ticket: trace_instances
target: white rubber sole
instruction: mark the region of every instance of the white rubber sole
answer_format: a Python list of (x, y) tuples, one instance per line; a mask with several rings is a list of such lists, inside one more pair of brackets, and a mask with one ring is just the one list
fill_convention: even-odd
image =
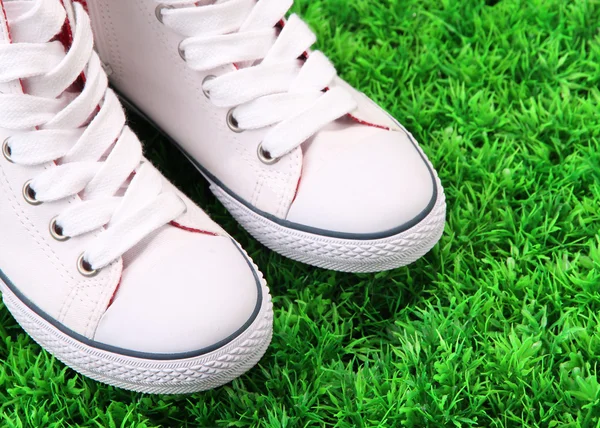
[(0, 278), (0, 287), (4, 303), (19, 324), (38, 344), (65, 364), (80, 373), (97, 381), (125, 389), (148, 393), (171, 394), (191, 393), (215, 388), (231, 381), (244, 373), (257, 364), (265, 352), (271, 340), (273, 312), (271, 298), (265, 280), (260, 275), (263, 292), (263, 302), (259, 313), (253, 324), (238, 337), (218, 350), (193, 358), (177, 360), (153, 360), (126, 356), (92, 347), (75, 339), (59, 330), (32, 310), (15, 295)]
[(404, 232), (387, 238), (374, 240), (352, 240), (333, 238), (309, 233), (285, 227), (258, 214), (245, 206), (212, 182), (211, 190), (239, 223), (256, 239), (270, 249), (294, 260), (322, 268), (354, 273), (367, 272), (378, 272), (398, 268), (412, 263), (430, 251), (440, 239), (444, 231), (446, 208), (445, 197), (441, 185), (435, 206), (429, 215), (412, 228)]
[(409, 265), (427, 254), (437, 243), (443, 234), (446, 220), (446, 200), (444, 190), (436, 170), (418, 145), (417, 148), (433, 173), (434, 179), (437, 189), (437, 198), (431, 211), (423, 220), (408, 230), (386, 238), (369, 240), (335, 238), (302, 231), (284, 226), (252, 210), (232, 196), (214, 181), (208, 175), (176, 142), (175, 145), (206, 179), (210, 184), (210, 190), (227, 209), (240, 225), (256, 239), (268, 248), (290, 259), (321, 268), (353, 273), (366, 273), (386, 271)]
[(437, 199), (431, 212), (418, 224), (406, 231), (386, 238), (373, 240), (354, 240), (333, 238), (288, 228), (258, 214), (234, 198), (212, 181), (210, 189), (239, 223), (256, 239), (270, 249), (294, 260), (318, 267), (345, 272), (377, 272), (398, 268), (412, 263), (430, 251), (440, 239), (444, 230), (446, 214), (446, 199), (439, 177), (434, 172), (438, 193)]

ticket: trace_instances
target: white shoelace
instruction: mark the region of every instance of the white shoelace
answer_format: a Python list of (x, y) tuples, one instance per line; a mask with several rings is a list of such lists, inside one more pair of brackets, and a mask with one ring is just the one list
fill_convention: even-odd
[(198, 71), (208, 71), (224, 65), (236, 64), (239, 69), (218, 77), (205, 80), (204, 89), (216, 106), (234, 109), (232, 113), (238, 128), (244, 130), (258, 129), (272, 126), (262, 143), (262, 149), (271, 158), (277, 159), (299, 146), (328, 124), (354, 111), (357, 105), (351, 94), (340, 87), (329, 88), (337, 74), (335, 68), (322, 52), (310, 50), (317, 37), (297, 15), (292, 15), (281, 30), (277, 27), (293, 4), (293, 0), (226, 0), (195, 2), (188, 0), (158, 0), (157, 16), (167, 26), (185, 37), (180, 46), (180, 53), (190, 67)]
[[(89, 18), (80, 3), (74, 3), (76, 23), (72, 44), (67, 53), (61, 42), (55, 40), (65, 22), (66, 14), (59, 0), (35, 0), (35, 4), (27, 12), (10, 21), (12, 37), (20, 43), (0, 44), (0, 82), (5, 83), (21, 79), (27, 94), (0, 94), (0, 127), (16, 131), (6, 140), (4, 149), (12, 162), (22, 165), (42, 165), (55, 160), (57, 166), (48, 168), (33, 179), (25, 189), (37, 203), (53, 202), (80, 194), (82, 201), (71, 205), (55, 219), (56, 229), (62, 237), (74, 237), (105, 228), (92, 242), (83, 255), (88, 271), (100, 269), (115, 261), (151, 232), (177, 218), (187, 207), (175, 193), (163, 191), (163, 178), (143, 160), (141, 143), (126, 125), (125, 115), (115, 94), (110, 90), (99, 59), (93, 49), (93, 37)], [(84, 73), (85, 85), (81, 93), (72, 93), (71, 86)]]

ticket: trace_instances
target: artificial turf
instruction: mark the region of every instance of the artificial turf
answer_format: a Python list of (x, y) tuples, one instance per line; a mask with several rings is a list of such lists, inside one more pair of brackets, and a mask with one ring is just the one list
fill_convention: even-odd
[(290, 261), (265, 249), (240, 228), (211, 194), (197, 171), (147, 125), (132, 116), (133, 127), (145, 138), (147, 154), (176, 184), (194, 198), (244, 246), (265, 273), (275, 298), (274, 342), (258, 366), (231, 384), (213, 391), (186, 396), (150, 396), (111, 388), (78, 375), (45, 353), (18, 326), (3, 306), (0, 311), (0, 413), (2, 426), (46, 427), (67, 425), (124, 427), (189, 426), (339, 427), (466, 426), (596, 427), (600, 425), (600, 384), (598, 378), (600, 346), (600, 121), (600, 1), (546, 0), (297, 0), (295, 7), (319, 34), (319, 47), (329, 55), (344, 78), (374, 98), (413, 132), (438, 170), (448, 197), (448, 223), (441, 242), (429, 255), (409, 267), (378, 274), (343, 274), (318, 269)]

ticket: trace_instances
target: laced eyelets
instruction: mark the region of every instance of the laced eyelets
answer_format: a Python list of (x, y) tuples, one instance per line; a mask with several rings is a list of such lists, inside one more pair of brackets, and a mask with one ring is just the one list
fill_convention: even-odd
[(215, 79), (217, 77), (213, 75), (209, 75), (205, 77), (202, 83), (202, 89), (204, 94), (206, 98), (210, 99), (210, 92), (204, 89), (204, 85), (208, 82)]
[(57, 218), (58, 217), (54, 217), (50, 222), (49, 228), (50, 234), (54, 239), (60, 242), (68, 241), (70, 238), (69, 236), (65, 236), (63, 233), (62, 227), (58, 226), (56, 222)]
[(35, 191), (30, 187), (31, 181), (31, 179), (24, 184), (22, 193), (25, 200), (28, 203), (35, 206), (42, 204), (42, 202), (37, 200), (36, 197)]
[(164, 23), (163, 20), (163, 16), (162, 11), (166, 9), (174, 9), (174, 7), (170, 5), (160, 4), (156, 6), (155, 13), (155, 14), (158, 21), (162, 24)]
[(276, 163), (281, 159), (279, 158), (275, 158), (270, 155), (270, 153), (264, 150), (261, 143), (258, 147), (257, 152), (259, 160), (263, 163), (267, 165), (272, 165)]
[(12, 156), (11, 158), (12, 153), (9, 144), (8, 146), (9, 138), (7, 137), (2, 144), (2, 152), (6, 160), (12, 163), (13, 163)]
[(81, 254), (78, 259), (77, 262), (77, 268), (80, 274), (88, 278), (96, 276), (98, 274), (98, 270), (93, 269), (89, 262), (87, 262), (84, 258), (84, 254)]
[(240, 128), (238, 123), (234, 116), (234, 109), (231, 109), (227, 114), (227, 119), (226, 117), (227, 124), (229, 127), (233, 132), (238, 133), (244, 132), (245, 131), (241, 128)]

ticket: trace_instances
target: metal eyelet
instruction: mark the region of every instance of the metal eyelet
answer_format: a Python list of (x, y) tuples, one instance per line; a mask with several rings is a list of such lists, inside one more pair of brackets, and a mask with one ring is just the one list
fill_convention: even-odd
[(184, 49), (182, 47), (183, 40), (178, 46), (178, 52), (181, 58), (184, 62), (188, 62), (187, 61)]
[(58, 217), (54, 217), (50, 222), (49, 228), (50, 234), (54, 239), (60, 242), (64, 242), (69, 240), (70, 238), (69, 236), (65, 236), (63, 233), (62, 227), (58, 226), (56, 222), (57, 218)]
[(209, 81), (216, 79), (216, 76), (212, 75), (207, 75), (204, 79), (202, 83), (202, 89), (204, 94), (206, 98), (210, 99), (210, 92), (204, 89), (204, 85)]
[(35, 206), (40, 205), (43, 203), (40, 201), (36, 200), (35, 196), (35, 192), (30, 186), (32, 180), (28, 180), (25, 184), (24, 183), (22, 195), (26, 202)]
[(170, 5), (162, 4), (158, 4), (155, 10), (155, 14), (158, 21), (162, 24), (164, 24), (163, 19), (162, 11), (165, 9), (174, 9), (174, 6)]
[(281, 159), (279, 158), (275, 158), (271, 156), (268, 152), (264, 150), (261, 143), (258, 147), (257, 152), (259, 160), (263, 163), (267, 165), (272, 165), (276, 163)]
[(9, 137), (7, 137), (4, 141), (2, 145), (2, 152), (7, 161), (10, 161), (8, 162), (13, 163), (12, 157), (11, 156), (12, 154), (11, 149), (8, 143), (9, 143)]
[(240, 128), (238, 123), (234, 116), (234, 109), (231, 109), (227, 114), (227, 119), (226, 117), (227, 124), (232, 131), (236, 133), (240, 133), (244, 132), (244, 129)]
[(77, 268), (80, 274), (86, 277), (90, 278), (95, 276), (98, 274), (98, 270), (93, 269), (89, 263), (84, 258), (84, 254), (82, 253), (79, 257), (77, 261)]

